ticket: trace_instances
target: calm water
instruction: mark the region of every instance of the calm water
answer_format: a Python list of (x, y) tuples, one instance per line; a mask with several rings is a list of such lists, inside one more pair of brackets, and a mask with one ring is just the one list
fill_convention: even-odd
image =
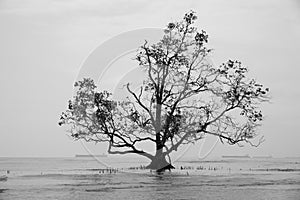
[[(109, 157), (96, 160), (92, 158), (0, 158), (0, 175), (6, 174), (6, 170), (10, 170), (7, 181), (0, 181), (0, 199), (72, 199), (126, 199), (182, 199), (244, 199), (248, 200), (265, 199), (300, 199), (300, 158), (244, 159), (218, 159), (201, 161), (193, 160), (173, 163), (177, 167), (171, 174), (167, 173), (163, 175), (152, 174), (147, 170), (136, 169), (138, 170), (128, 169), (132, 166), (146, 165), (148, 161), (134, 158), (122, 157)], [(108, 167), (119, 168), (118, 173), (99, 173), (98, 169)]]

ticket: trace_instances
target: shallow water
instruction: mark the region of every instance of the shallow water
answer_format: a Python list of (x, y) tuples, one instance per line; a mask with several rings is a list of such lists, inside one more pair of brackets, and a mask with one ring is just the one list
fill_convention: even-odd
[[(93, 159), (63, 158), (0, 158), (0, 175), (4, 174), (7, 170), (11, 170), (6, 182), (0, 182), (0, 199), (81, 199), (154, 199), (247, 199), (300, 199), (300, 159), (244, 159), (239, 160), (231, 159), (224, 160), (220, 159), (201, 161), (188, 161), (175, 163), (176, 169), (170, 173), (166, 173), (163, 175), (152, 174), (147, 170), (129, 170), (128, 167), (147, 163), (142, 160), (118, 158), (102, 158), (103, 164)], [(120, 169), (117, 173), (100, 173), (97, 169), (106, 167), (108, 166)], [(106, 162), (106, 166), (102, 165)], [(183, 170), (179, 170), (182, 166)]]

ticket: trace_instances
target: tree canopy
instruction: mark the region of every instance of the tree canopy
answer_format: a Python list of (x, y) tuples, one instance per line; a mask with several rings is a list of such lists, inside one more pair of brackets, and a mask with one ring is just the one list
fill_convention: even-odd
[[(76, 93), (73, 99), (69, 101), (68, 109), (62, 113), (59, 124), (68, 126), (72, 137), (77, 140), (82, 139), (89, 142), (105, 142), (109, 144), (108, 153), (113, 154), (123, 154), (132, 153), (139, 154), (148, 158), (152, 161), (148, 167), (152, 169), (160, 170), (172, 167), (171, 163), (165, 159), (171, 153), (177, 150), (179, 146), (197, 141), (208, 135), (213, 135), (219, 138), (222, 143), (226, 141), (229, 145), (248, 143), (253, 146), (253, 140), (257, 134), (257, 129), (261, 124), (264, 116), (259, 108), (262, 102), (268, 101), (268, 95), (269, 89), (247, 76), (248, 70), (239, 60), (229, 60), (216, 67), (209, 60), (211, 49), (207, 48), (208, 34), (204, 31), (198, 31), (194, 24), (197, 17), (194, 11), (187, 12), (181, 21), (167, 24), (162, 39), (155, 44), (150, 44), (146, 41), (138, 50), (136, 57), (137, 63), (147, 76), (137, 91), (133, 90), (128, 82), (126, 86), (128, 97), (122, 101), (112, 100), (112, 94), (106, 91), (98, 91), (93, 80), (88, 77), (75, 83)], [(155, 154), (138, 148), (138, 143), (151, 142), (156, 148)]]

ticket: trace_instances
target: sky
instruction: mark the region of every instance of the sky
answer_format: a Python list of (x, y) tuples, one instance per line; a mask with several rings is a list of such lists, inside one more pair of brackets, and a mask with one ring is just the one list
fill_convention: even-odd
[[(168, 0), (164, 1), (154, 0), (150, 1), (140, 0), (105, 0), (0, 0), (0, 108), (0, 157), (45, 156), (73, 156), (87, 151), (80, 142), (75, 142), (67, 136), (65, 130), (57, 125), (60, 113), (66, 109), (67, 102), (72, 96), (74, 83), (84, 62), (93, 51), (104, 42), (121, 33), (138, 29), (158, 27), (163, 28), (169, 22), (180, 20), (186, 12), (192, 9), (197, 13), (198, 19), (195, 25), (200, 29), (206, 30), (209, 35), (209, 44), (214, 50), (212, 57), (213, 62), (217, 65), (229, 59), (240, 59), (250, 70), (250, 75), (271, 89), (272, 101), (262, 107), (266, 117), (259, 131), (265, 138), (265, 142), (256, 148), (248, 146), (240, 147), (217, 143), (215, 138), (208, 138), (195, 145), (187, 148), (187, 152), (195, 152), (204, 156), (209, 151), (211, 156), (219, 156), (225, 154), (271, 155), (276, 157), (291, 156), (300, 156), (300, 136), (298, 124), (300, 120), (300, 77), (300, 55), (300, 2), (296, 0), (256, 0), (250, 1), (242, 0), (194, 0), (178, 1)], [(90, 144), (86, 146), (98, 154), (105, 151), (106, 144)], [(115, 66), (121, 65), (120, 60)]]

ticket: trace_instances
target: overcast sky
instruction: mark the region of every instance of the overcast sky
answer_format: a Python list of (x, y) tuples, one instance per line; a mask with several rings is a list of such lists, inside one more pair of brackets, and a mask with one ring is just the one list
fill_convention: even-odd
[[(57, 125), (60, 113), (66, 108), (68, 99), (72, 96), (72, 87), (82, 64), (92, 50), (108, 39), (122, 32), (136, 29), (152, 27), (163, 27), (170, 21), (175, 21), (181, 19), (184, 13), (192, 9), (198, 13), (197, 27), (208, 32), (210, 40), (210, 47), (214, 48), (213, 60), (216, 65), (229, 59), (239, 59), (248, 67), (252, 76), (271, 89), (272, 103), (263, 106), (263, 111), (267, 116), (259, 133), (265, 136), (266, 141), (259, 148), (247, 147), (241, 148), (218, 144), (211, 155), (239, 154), (285, 156), (300, 156), (300, 134), (299, 130), (300, 114), (300, 65), (300, 2), (296, 0), (258, 0), (254, 1), (228, 0), (224, 1), (218, 0), (153, 1), (133, 0), (129, 1), (69, 0), (0, 0), (0, 129), (0, 156), (72, 156), (76, 154), (85, 152), (80, 143), (72, 141), (66, 134), (63, 129)], [(203, 154), (210, 149), (214, 139), (203, 144)], [(98, 145), (96, 151), (104, 151), (105, 145)], [(192, 148), (199, 148), (199, 144)]]

